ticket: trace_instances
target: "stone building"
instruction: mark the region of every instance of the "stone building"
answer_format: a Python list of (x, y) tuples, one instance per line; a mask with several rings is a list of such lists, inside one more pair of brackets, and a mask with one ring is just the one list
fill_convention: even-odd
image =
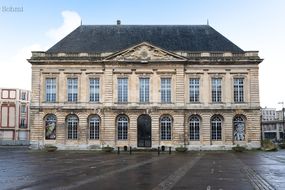
[(29, 117), (30, 91), (20, 89), (16, 89), (0, 88), (0, 145), (6, 144), (10, 145), (19, 144), (29, 144)]
[(261, 109), (262, 117), (261, 123), (262, 125), (262, 133), (263, 139), (270, 139), (279, 141), (284, 139), (284, 119), (282, 115), (284, 113), (282, 110), (276, 111), (276, 109), (274, 108), (263, 108)]
[(45, 52), (32, 52), (32, 57), (28, 60), (32, 65), (31, 144), (35, 147), (40, 147), (46, 144), (54, 144), (62, 149), (81, 149), (107, 146), (120, 147), (127, 146), (147, 148), (162, 146), (185, 146), (191, 149), (227, 149), (238, 144), (251, 148), (259, 147), (261, 135), (260, 123), (259, 80), (259, 63), (263, 62), (259, 57), (257, 51), (244, 51), (208, 25), (123, 25), (119, 23), (115, 25), (82, 25)]

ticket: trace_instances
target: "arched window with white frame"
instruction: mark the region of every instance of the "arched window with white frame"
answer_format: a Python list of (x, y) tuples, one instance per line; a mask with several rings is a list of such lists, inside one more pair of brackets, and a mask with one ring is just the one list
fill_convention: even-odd
[(67, 133), (68, 139), (69, 139), (73, 140), (78, 138), (78, 126), (79, 120), (77, 116), (75, 115), (69, 115), (67, 118), (66, 122), (67, 126)]
[(193, 141), (197, 141), (200, 140), (200, 120), (199, 116), (195, 115), (194, 115), (190, 117), (189, 122), (189, 140)]
[(100, 117), (97, 115), (93, 115), (89, 117), (89, 123), (88, 121), (89, 127), (89, 139), (94, 140), (98, 140), (99, 138), (100, 132), (99, 128), (100, 130)]
[(222, 140), (222, 120), (220, 116), (214, 116), (213, 118), (212, 116), (211, 123), (211, 139), (214, 141), (218, 141)]
[(121, 115), (117, 117), (117, 130), (118, 140), (127, 140), (128, 138), (128, 117), (124, 115)]
[(172, 124), (172, 120), (170, 116), (162, 116), (160, 120), (160, 128), (161, 136), (161, 140), (171, 140), (171, 132)]

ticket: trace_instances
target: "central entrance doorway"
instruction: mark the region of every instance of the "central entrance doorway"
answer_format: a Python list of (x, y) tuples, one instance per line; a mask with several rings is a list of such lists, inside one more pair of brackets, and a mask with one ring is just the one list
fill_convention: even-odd
[(137, 131), (138, 147), (151, 147), (151, 117), (149, 115), (145, 114), (141, 115), (140, 115), (137, 120)]

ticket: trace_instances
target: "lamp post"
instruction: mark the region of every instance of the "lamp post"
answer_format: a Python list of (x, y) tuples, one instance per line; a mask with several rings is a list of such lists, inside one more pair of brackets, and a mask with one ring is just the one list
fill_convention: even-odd
[(282, 121), (283, 135), (282, 139), (283, 138), (282, 140), (284, 140), (285, 136), (284, 131), (285, 127), (285, 123), (284, 112), (284, 102), (280, 102), (277, 104), (282, 104)]

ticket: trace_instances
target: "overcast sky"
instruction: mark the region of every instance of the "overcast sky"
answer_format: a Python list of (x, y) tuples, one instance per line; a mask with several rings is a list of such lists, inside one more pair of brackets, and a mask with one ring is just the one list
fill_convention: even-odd
[[(208, 19), (211, 26), (237, 45), (244, 50), (260, 50), (259, 56), (265, 60), (260, 65), (260, 88), (261, 106), (281, 108), (278, 102), (285, 101), (285, 62), (283, 58), (285, 50), (285, 1), (281, 0), (240, 0), (236, 1), (222, 0), (100, 0), (94, 0), (92, 1), (82, 0), (0, 0), (0, 83), (0, 87), (11, 88), (18, 88), (31, 89), (31, 65), (25, 60), (31, 56), (30, 51), (46, 50), (73, 30), (80, 25), (81, 19), (84, 24), (115, 24), (118, 19), (124, 24), (206, 24)], [(11, 11), (10, 7), (14, 7), (14, 12)]]

